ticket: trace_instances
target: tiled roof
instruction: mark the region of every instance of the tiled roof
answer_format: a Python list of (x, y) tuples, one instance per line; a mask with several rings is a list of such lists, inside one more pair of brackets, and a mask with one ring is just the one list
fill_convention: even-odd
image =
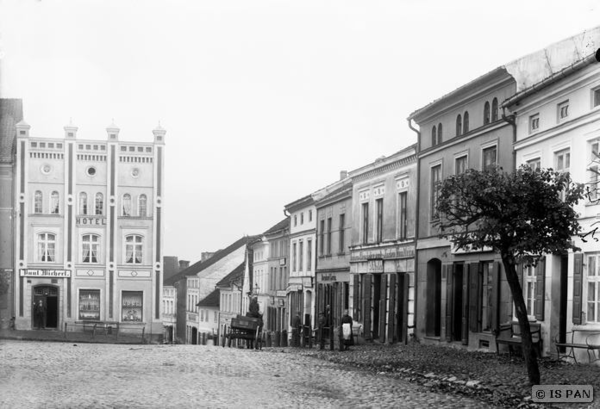
[(19, 122), (23, 120), (23, 116), (22, 99), (0, 99), (0, 162), (8, 162), (12, 161), (12, 151), (16, 133), (16, 129), (15, 125)]
[(272, 234), (270, 233), (275, 233), (287, 227), (289, 227), (290, 222), (289, 217), (286, 217), (286, 218), (282, 220), (273, 226), (263, 233), (265, 235)]
[(197, 303), (196, 305), (198, 306), (211, 307), (219, 307), (220, 305), (220, 301), (219, 290), (215, 290), (208, 295)]
[(243, 278), (244, 270), (245, 266), (245, 262), (243, 262), (226, 276), (219, 281), (216, 285), (216, 287), (227, 287), (231, 286), (232, 282), (238, 281), (241, 286), (242, 283), (240, 278)]
[(186, 269), (163, 281), (163, 284), (169, 286), (182, 279), (188, 276), (195, 275), (210, 266), (213, 265), (231, 253), (253, 241), (258, 239), (260, 237), (255, 235), (256, 236), (245, 236), (230, 245), (226, 248), (218, 251), (211, 257), (204, 261), (199, 261), (192, 265)]

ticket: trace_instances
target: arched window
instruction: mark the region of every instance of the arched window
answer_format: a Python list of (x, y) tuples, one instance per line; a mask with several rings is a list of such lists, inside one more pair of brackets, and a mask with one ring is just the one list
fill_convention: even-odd
[(42, 192), (40, 191), (36, 191), (34, 195), (34, 213), (42, 213), (43, 211), (43, 199)]
[(50, 212), (52, 214), (59, 214), (59, 194), (57, 191), (53, 191), (51, 195)]
[(88, 214), (88, 208), (87, 195), (85, 192), (81, 192), (79, 198), (79, 214), (84, 215)]
[(469, 131), (469, 114), (466, 110), (463, 116), (463, 131), (464, 133), (468, 133)]
[(492, 122), (494, 122), (498, 120), (498, 102), (497, 98), (494, 98), (492, 102)]
[(456, 136), (460, 136), (462, 133), (462, 119), (460, 114), (459, 114), (456, 119)]
[(437, 135), (438, 133), (438, 144), (441, 144), (443, 140), (443, 130), (442, 125), (440, 122), (438, 125)]
[(486, 125), (490, 123), (490, 105), (488, 101), (486, 101), (484, 105), (484, 125)]
[(125, 251), (125, 263), (130, 264), (142, 264), (143, 256), (143, 237), (139, 235), (130, 235), (126, 236)]
[(437, 130), (435, 124), (432, 128), (431, 136), (432, 142), (432, 146), (438, 145), (437, 144)]
[(143, 195), (140, 195), (138, 204), (139, 206), (138, 212), (138, 216), (143, 217), (147, 217), (147, 197), (145, 194), (141, 194)]
[(54, 262), (55, 260), (56, 240), (56, 236), (51, 233), (40, 233), (37, 237), (37, 250), (38, 261), (43, 262)]
[(101, 193), (97, 193), (95, 199), (95, 214), (98, 215), (102, 215), (103, 213), (103, 194)]
[(131, 197), (129, 194), (125, 194), (124, 196), (123, 194), (122, 209), (122, 215), (125, 216), (131, 216)]
[(98, 235), (89, 234), (82, 236), (82, 263), (98, 263), (99, 257), (99, 253), (100, 239)]

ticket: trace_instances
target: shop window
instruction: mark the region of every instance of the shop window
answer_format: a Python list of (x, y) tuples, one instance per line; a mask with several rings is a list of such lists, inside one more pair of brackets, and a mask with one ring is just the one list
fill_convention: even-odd
[(79, 290), (79, 320), (100, 320), (100, 290)]
[(122, 291), (122, 321), (133, 322), (143, 322), (143, 292), (139, 291)]
[(125, 251), (125, 264), (142, 264), (143, 256), (143, 237), (139, 235), (130, 235), (126, 236)]

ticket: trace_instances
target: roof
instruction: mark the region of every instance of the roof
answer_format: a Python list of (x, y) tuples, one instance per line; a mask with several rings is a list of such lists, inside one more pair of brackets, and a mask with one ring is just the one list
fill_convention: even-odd
[(218, 251), (211, 257), (204, 261), (199, 261), (182, 271), (163, 281), (163, 285), (172, 285), (176, 282), (188, 276), (195, 275), (207, 268), (213, 265), (241, 247), (259, 239), (259, 236), (253, 235), (255, 236), (245, 236), (230, 245), (226, 248)]
[(273, 234), (285, 229), (285, 228), (289, 228), (290, 220), (289, 216), (285, 218), (267, 230), (262, 234), (266, 235)]
[(220, 299), (219, 290), (215, 289), (215, 290), (211, 292), (211, 293), (201, 300), (196, 304), (197, 306), (210, 307), (219, 307), (220, 305)]
[(14, 141), (16, 134), (16, 124), (23, 120), (23, 116), (22, 99), (0, 99), (0, 162), (11, 162)]
[(311, 194), (310, 194), (306, 196), (305, 196), (290, 203), (284, 206), (285, 209), (291, 212), (293, 212), (301, 208), (303, 208), (309, 205), (313, 204), (313, 198)]
[(223, 278), (216, 284), (216, 287), (227, 287), (231, 286), (233, 282), (238, 281), (241, 283), (240, 278), (243, 278), (245, 267), (245, 262), (243, 262)]

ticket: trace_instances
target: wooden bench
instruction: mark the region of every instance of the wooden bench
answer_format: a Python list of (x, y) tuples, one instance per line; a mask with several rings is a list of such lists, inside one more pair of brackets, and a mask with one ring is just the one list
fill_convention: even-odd
[(232, 340), (237, 339), (242, 339), (250, 342), (249, 346), (256, 349), (262, 349), (262, 323), (260, 318), (248, 317), (237, 315), (236, 317), (231, 319), (229, 330), (227, 331), (223, 340), (223, 348), (225, 345), (225, 341), (227, 338), (228, 347), (231, 347)]
[[(583, 349), (587, 351), (589, 364), (590, 363), (600, 360), (595, 351), (600, 350), (600, 330), (596, 331), (591, 331), (583, 329), (574, 329), (570, 332), (567, 332), (565, 342), (559, 342), (559, 334), (556, 335), (554, 339), (557, 351), (557, 355), (559, 360), (562, 358), (572, 358), (577, 364), (575, 349)], [(560, 350), (564, 348), (564, 352)]]
[[(499, 345), (503, 344), (508, 345), (509, 353), (512, 357), (513, 347), (521, 347), (522, 345), (521, 331), (518, 322), (511, 322), (513, 323), (501, 324), (499, 329), (496, 333), (495, 341), (496, 343), (496, 351), (499, 356)], [(537, 323), (530, 323), (530, 331), (532, 339), (532, 346), (538, 357), (541, 357), (543, 341), (541, 335), (541, 324)]]

